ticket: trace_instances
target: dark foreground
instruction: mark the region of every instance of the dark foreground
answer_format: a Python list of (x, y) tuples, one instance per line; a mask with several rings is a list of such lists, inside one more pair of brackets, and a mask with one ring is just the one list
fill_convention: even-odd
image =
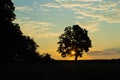
[(20, 80), (30, 80), (28, 79), (37, 80), (120, 80), (120, 60), (94, 60), (90, 61), (80, 61), (76, 62), (72, 61), (54, 61), (47, 63), (20, 63), (22, 62), (16, 63), (1, 63), (0, 68), (0, 80), (13, 80), (11, 79)]

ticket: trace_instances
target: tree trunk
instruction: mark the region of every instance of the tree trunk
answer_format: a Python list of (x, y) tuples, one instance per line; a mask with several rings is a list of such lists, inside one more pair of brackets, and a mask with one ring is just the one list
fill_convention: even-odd
[(75, 61), (77, 61), (78, 55), (75, 55)]

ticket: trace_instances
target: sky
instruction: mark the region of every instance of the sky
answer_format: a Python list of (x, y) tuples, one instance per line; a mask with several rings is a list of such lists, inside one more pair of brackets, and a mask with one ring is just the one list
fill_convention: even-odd
[(40, 54), (47, 53), (49, 53), (53, 59), (59, 60), (73, 60), (74, 58), (75, 57), (70, 57), (62, 58), (60, 54), (57, 51), (59, 38), (58, 38), (64, 31), (65, 27), (72, 26), (76, 24), (88, 30), (88, 35), (92, 41), (92, 47), (89, 52), (85, 53), (84, 54), (82, 58), (78, 58), (81, 59), (116, 59), (120, 58), (120, 10), (120, 0), (13, 0), (13, 1), (15, 8), (16, 20), (13, 22), (19, 24), (22, 31), (24, 35), (29, 36), (34, 39), (34, 40), (39, 46), (37, 50)]

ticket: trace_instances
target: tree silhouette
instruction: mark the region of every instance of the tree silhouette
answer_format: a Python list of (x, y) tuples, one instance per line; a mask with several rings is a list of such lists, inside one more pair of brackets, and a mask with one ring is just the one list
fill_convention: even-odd
[(60, 37), (59, 35), (59, 43), (58, 41), (59, 46), (57, 51), (62, 54), (60, 55), (63, 57), (70, 56), (68, 55), (72, 56), (75, 56), (75, 61), (77, 61), (78, 56), (82, 57), (83, 52), (88, 52), (90, 47), (91, 47), (91, 41), (89, 37), (88, 36), (88, 31), (87, 30), (82, 28), (78, 25), (73, 25), (72, 27), (68, 26), (70, 27), (66, 27), (63, 34), (62, 33)]
[(49, 62), (53, 60), (51, 57), (52, 56), (48, 53), (43, 53), (45, 54), (41, 54), (40, 57), (41, 62)]
[(1, 61), (4, 60), (2, 61), (19, 60), (31, 60), (35, 59), (39, 56), (37, 52), (36, 51), (36, 50), (38, 46), (34, 41), (33, 39), (32, 39), (28, 36), (23, 35), (22, 30), (21, 32), (20, 27), (17, 23), (13, 23), (13, 22), (15, 19), (16, 15), (14, 13), (15, 8), (13, 2), (10, 0), (0, 0), (0, 57)]

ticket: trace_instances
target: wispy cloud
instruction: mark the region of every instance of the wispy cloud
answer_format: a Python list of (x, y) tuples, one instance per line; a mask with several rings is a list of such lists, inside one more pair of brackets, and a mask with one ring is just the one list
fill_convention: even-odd
[(48, 3), (44, 4), (40, 4), (41, 7), (56, 8), (70, 8), (81, 7), (83, 8), (93, 5), (89, 3), (87, 4), (83, 4), (75, 3), (77, 4), (67, 3), (63, 3), (59, 4), (55, 3)]
[(87, 4), (81, 4), (77, 3), (75, 4), (69, 3), (65, 3), (61, 5), (62, 7), (67, 8), (75, 8), (78, 7), (83, 8), (93, 5), (89, 3)]
[(35, 24), (37, 24), (41, 26), (47, 27), (48, 26), (57, 26), (53, 24), (48, 22), (35, 22)]
[(91, 32), (99, 31), (99, 28), (97, 26), (100, 24), (97, 22), (91, 22), (85, 23), (77, 22), (75, 23), (81, 26), (81, 27), (86, 29), (90, 31)]
[[(120, 21), (120, 14), (117, 13), (120, 13), (120, 9), (119, 6), (120, 8), (119, 4), (120, 6), (120, 1), (113, 1), (109, 0), (111, 1), (99, 0), (54, 0), (59, 3), (50, 3), (40, 5), (43, 7), (55, 8), (68, 9), (74, 11), (75, 15), (82, 15), (82, 17), (84, 16), (85, 18), (90, 17), (91, 19), (92, 20), (97, 19), (99, 21), (104, 21), (108, 23), (119, 23)], [(81, 17), (77, 17), (76, 16), (74, 17), (79, 18)], [(86, 3), (89, 2), (91, 3)], [(72, 3), (73, 2), (75, 3)]]
[(53, 3), (48, 3), (46, 4), (41, 5), (39, 6), (44, 7), (55, 8), (61, 8), (61, 6), (57, 4)]
[(58, 33), (52, 32), (51, 31), (54, 26), (57, 26), (53, 24), (48, 22), (41, 22), (31, 21), (27, 21), (23, 22), (23, 21), (19, 19), (20, 20), (18, 20), (15, 22), (19, 22), (21, 29), (25, 35), (28, 35), (37, 39), (44, 38), (48, 38), (58, 36)]
[[(88, 2), (100, 2), (104, 0), (101, 0), (74, 0), (76, 1)], [(73, 1), (75, 1), (73, 0), (71, 0)]]
[(119, 47), (117, 48), (111, 48), (103, 50), (98, 50), (89, 52), (89, 54), (94, 55), (115, 55), (119, 54), (120, 56), (120, 48)]
[(42, 32), (44, 33), (40, 33), (33, 36), (37, 38), (39, 39), (42, 38), (51, 38), (59, 36), (58, 35), (58, 33), (52, 32)]
[[(120, 15), (120, 14), (118, 14), (120, 10), (117, 5), (113, 3), (113, 5), (111, 5), (112, 3), (108, 5), (106, 3), (105, 7), (104, 4), (100, 4), (97, 6), (94, 7), (92, 6), (87, 7), (83, 8), (88, 10), (82, 10), (77, 8), (71, 9), (75, 11), (73, 12), (77, 15), (81, 15), (85, 17), (85, 18), (90, 17), (92, 20), (97, 19), (99, 21), (104, 21), (110, 23), (119, 23), (120, 21), (120, 17), (119, 19)], [(118, 2), (117, 4), (119, 4)]]
[(24, 11), (28, 10), (29, 11), (33, 11), (33, 8), (32, 8), (25, 6), (20, 7), (22, 6), (18, 7), (15, 8), (15, 9), (20, 11)]
[(63, 2), (67, 2), (71, 1), (78, 2), (100, 2), (104, 0), (54, 0), (60, 3)]
[(81, 16), (77, 16), (74, 18), (81, 19), (85, 19), (85, 17)]

